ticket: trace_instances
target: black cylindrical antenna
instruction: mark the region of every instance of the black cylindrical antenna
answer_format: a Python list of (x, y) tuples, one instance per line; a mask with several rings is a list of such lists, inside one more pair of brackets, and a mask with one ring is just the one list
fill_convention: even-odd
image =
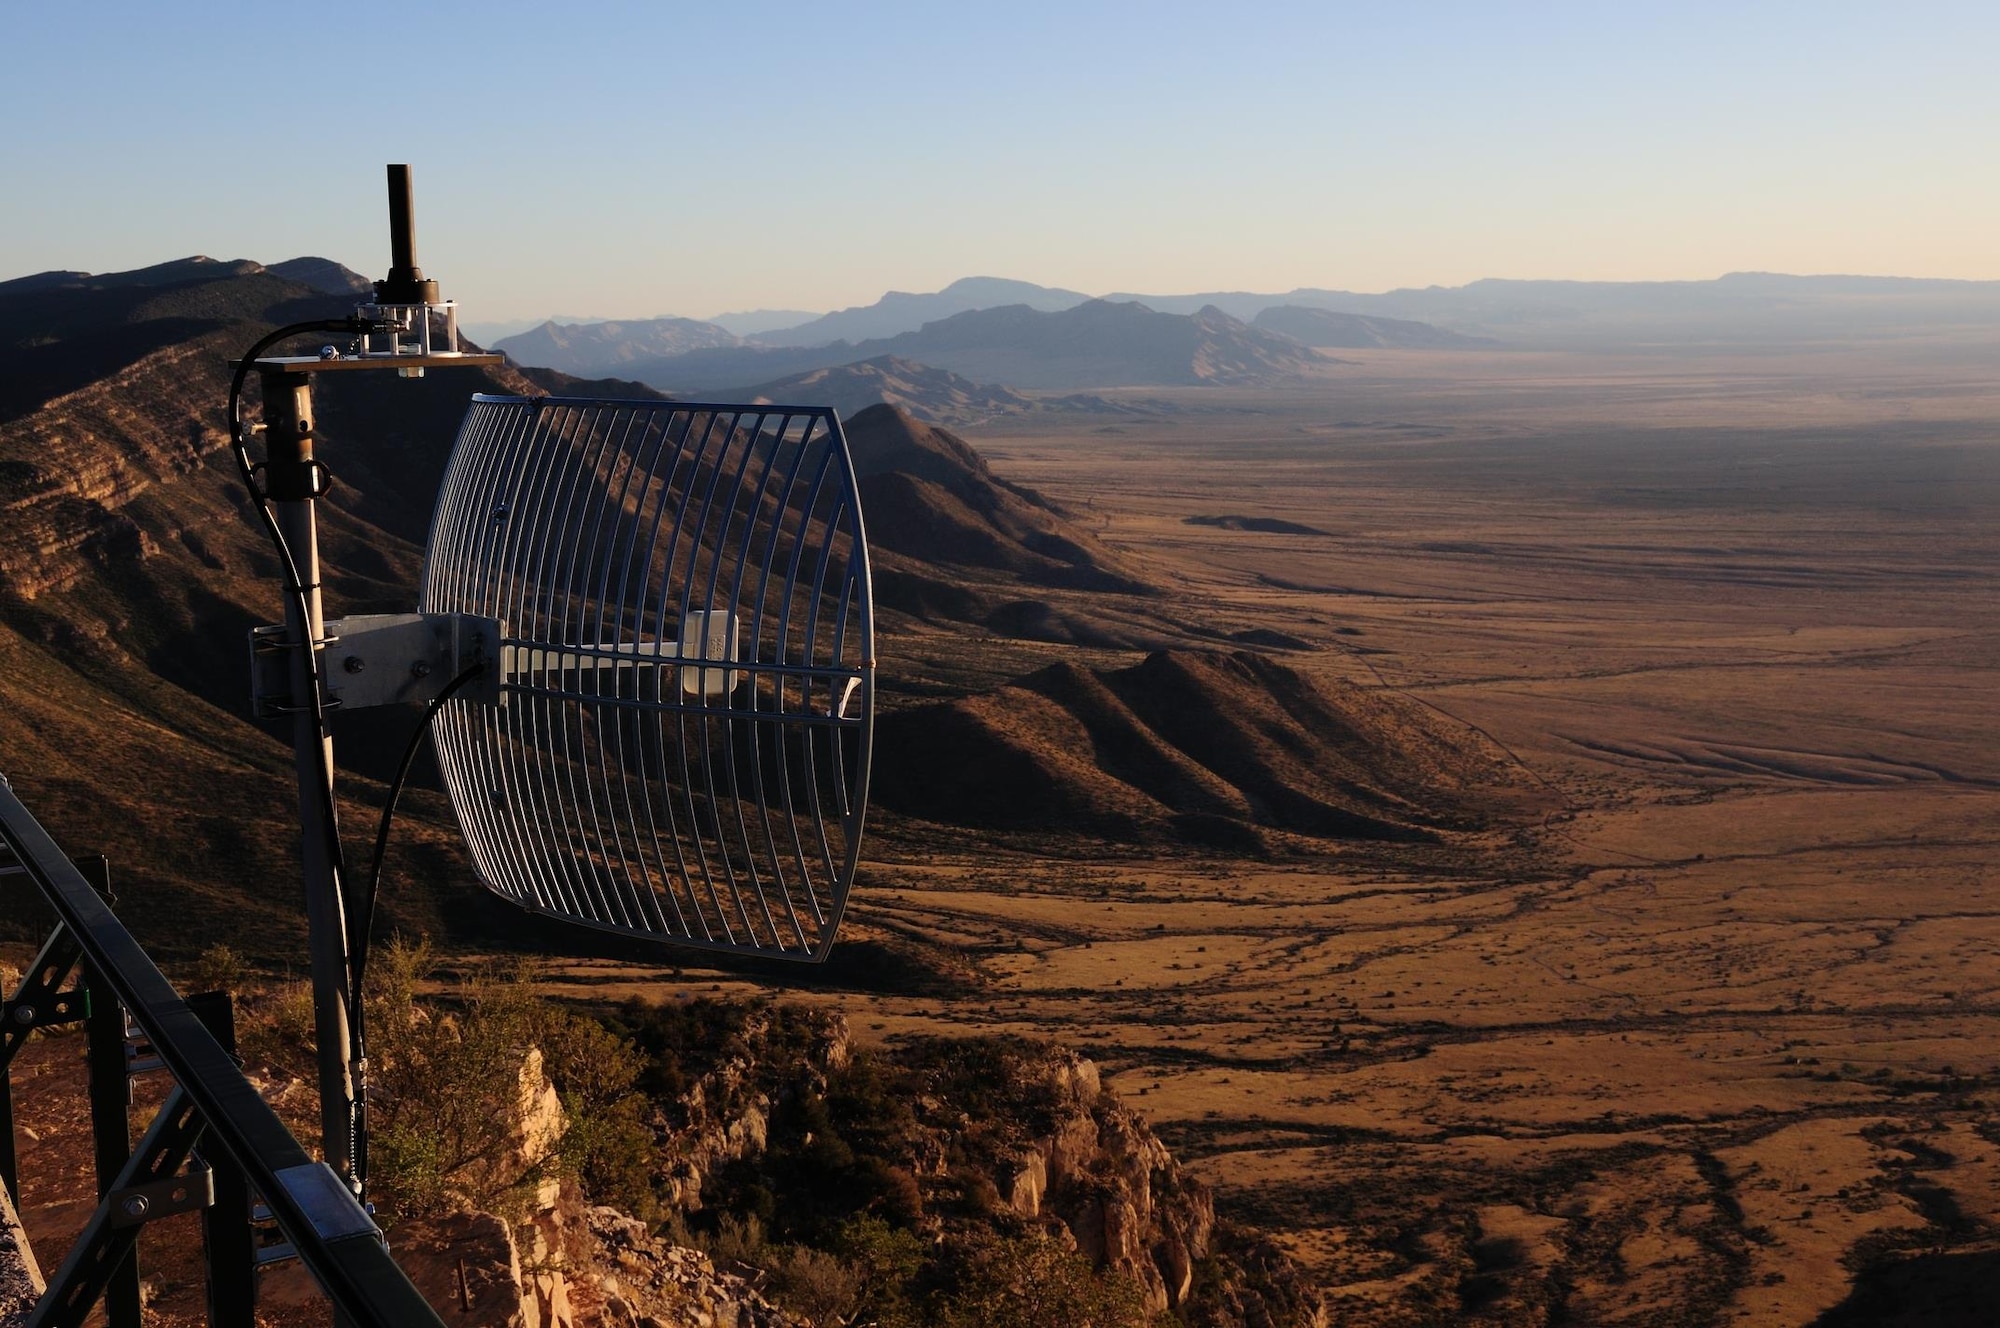
[(414, 255), (414, 209), (410, 170), (408, 164), (388, 164), (387, 169), (388, 199), (392, 255), (391, 280), (402, 278), (421, 280)]
[(413, 191), (409, 165), (390, 163), (387, 167), (388, 196), (392, 261), (387, 278), (375, 284), (379, 303), (397, 305), (434, 304), (438, 302), (436, 282), (425, 280), (415, 260)]

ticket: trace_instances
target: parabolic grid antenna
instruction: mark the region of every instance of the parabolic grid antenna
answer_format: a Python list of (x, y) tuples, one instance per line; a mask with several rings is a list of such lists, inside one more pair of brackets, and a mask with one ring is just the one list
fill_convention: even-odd
[(525, 908), (609, 931), (718, 949), (816, 961), (827, 955), (843, 912), (858, 856), (870, 764), (874, 666), (870, 571), (851, 458), (830, 409), (477, 395), (463, 424), (436, 506), (423, 585), (423, 613), (498, 620), (498, 667), (481, 696), (454, 697), (436, 717), (435, 742), (446, 788), (483, 884)]

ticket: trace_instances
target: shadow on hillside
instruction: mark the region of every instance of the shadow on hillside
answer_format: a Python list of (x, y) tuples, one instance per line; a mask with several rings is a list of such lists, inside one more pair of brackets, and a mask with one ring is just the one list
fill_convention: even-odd
[(1849, 1298), (1813, 1321), (1813, 1328), (1983, 1328), (1995, 1322), (1994, 1297), (2000, 1286), (2000, 1251), (1985, 1250), (1961, 1253), (1935, 1253), (1878, 1265), (1861, 1273)]

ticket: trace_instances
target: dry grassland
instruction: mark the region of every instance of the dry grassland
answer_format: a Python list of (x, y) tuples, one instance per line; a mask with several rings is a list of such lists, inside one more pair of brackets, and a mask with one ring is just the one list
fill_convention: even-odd
[[(1992, 680), (2000, 629), (2000, 401), (1992, 345), (1910, 343), (1816, 354), (1720, 357), (1371, 352), (1298, 392), (1188, 392), (1152, 418), (1022, 416), (971, 435), (1003, 477), (1041, 489), (1170, 583), (1182, 621), (1287, 632), (1315, 645), (1288, 664), (1412, 696), (1486, 732), (1550, 787), (1556, 810), (1542, 823), (1429, 845), (1348, 845), (1247, 863), (1196, 854), (1137, 858), (1081, 845), (1054, 855), (899, 826), (878, 839), (852, 914), (858, 929), (922, 935), (964, 949), (988, 981), (958, 997), (834, 995), (862, 1037), (1014, 1029), (1082, 1045), (1218, 1189), (1223, 1212), (1275, 1229), (1332, 1290), (1339, 1322), (1836, 1323), (1885, 1321), (1882, 1306), (1940, 1323), (1994, 1282), (2000, 1201), (2000, 819), (2000, 715)], [(646, 971), (605, 963), (569, 973), (596, 994), (657, 988)], [(1186, 523), (1186, 517), (1249, 514), (1325, 531), (1273, 534)]]

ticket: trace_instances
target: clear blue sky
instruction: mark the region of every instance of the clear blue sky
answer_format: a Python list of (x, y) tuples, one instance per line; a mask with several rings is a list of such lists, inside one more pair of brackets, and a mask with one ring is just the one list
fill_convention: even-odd
[(885, 289), (930, 290), (969, 273), (1012, 276), (1099, 293), (1453, 284), (1480, 277), (1702, 278), (1737, 269), (2000, 278), (1999, 5), (1947, 3), (1141, 4), (412, 4), (0, 3), (0, 277), (61, 266), (102, 272), (193, 253), (267, 260), (319, 252), (378, 277), (387, 264), (381, 164), (406, 159), (417, 171), (420, 261), (478, 321), (559, 312), (616, 316), (867, 303)]

